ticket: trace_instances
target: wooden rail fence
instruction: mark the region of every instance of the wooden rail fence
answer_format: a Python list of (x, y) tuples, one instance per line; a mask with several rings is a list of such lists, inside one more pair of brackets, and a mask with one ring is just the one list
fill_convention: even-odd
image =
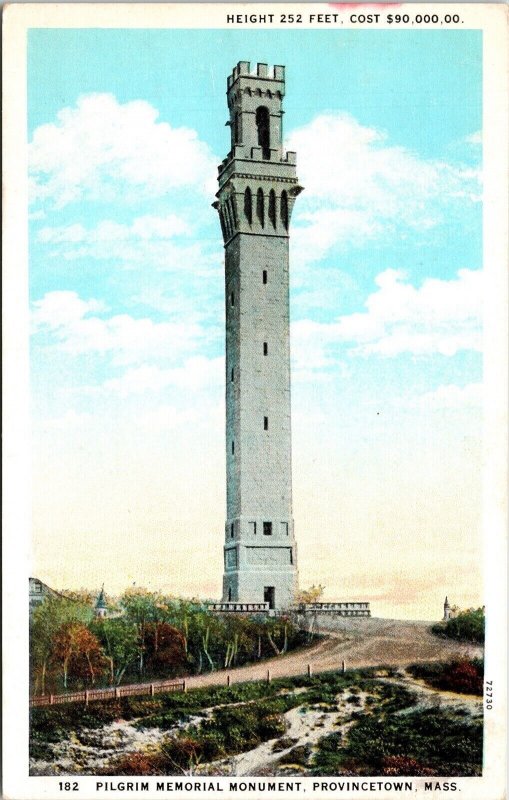
[(34, 707), (75, 702), (84, 702), (87, 706), (89, 702), (100, 700), (116, 699), (121, 697), (141, 695), (148, 695), (153, 696), (158, 693), (163, 693), (181, 691), (186, 692), (186, 680), (182, 681), (169, 681), (146, 684), (137, 684), (104, 689), (93, 689), (57, 695), (43, 695), (30, 698), (30, 706)]
[[(35, 696), (30, 699), (30, 706), (34, 707), (77, 702), (83, 702), (87, 705), (91, 701), (114, 699), (127, 696), (144, 695), (154, 696), (155, 694), (171, 692), (186, 692), (188, 687), (187, 678), (180, 681), (160, 681), (156, 683), (134, 684), (112, 688), (87, 690), (67, 694)], [(218, 677), (225, 674), (225, 686), (230, 687), (232, 682), (230, 673), (224, 670), (215, 673)], [(269, 683), (273, 680), (270, 668), (265, 670), (262, 679)], [(306, 672), (300, 674), (313, 677), (313, 669), (312, 664), (308, 662)], [(341, 672), (345, 675), (345, 660), (341, 661)], [(248, 678), (247, 683), (261, 679), (259, 678)], [(220, 680), (215, 683), (209, 687), (221, 685)]]

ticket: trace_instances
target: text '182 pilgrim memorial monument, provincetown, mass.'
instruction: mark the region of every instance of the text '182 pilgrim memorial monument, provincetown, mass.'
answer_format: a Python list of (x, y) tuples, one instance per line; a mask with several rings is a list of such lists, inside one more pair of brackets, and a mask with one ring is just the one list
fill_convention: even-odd
[(289, 227), (294, 200), (302, 190), (296, 176), (296, 153), (282, 153), (282, 102), (285, 89), (284, 66), (275, 66), (272, 70), (260, 63), (252, 75), (249, 62), (240, 61), (228, 78), (227, 96), (230, 115), (231, 151), (219, 167), (217, 202), (225, 248), (226, 356), (226, 438), (227, 516), (225, 528), (223, 602), (266, 603), (269, 608), (287, 608), (293, 603), (297, 587), (297, 562), (292, 509), (290, 353), (289, 320)]

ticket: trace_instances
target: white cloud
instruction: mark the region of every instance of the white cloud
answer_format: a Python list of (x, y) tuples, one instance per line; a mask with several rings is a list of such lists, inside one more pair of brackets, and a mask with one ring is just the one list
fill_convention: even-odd
[(164, 369), (151, 365), (144, 365), (128, 369), (122, 376), (106, 380), (98, 390), (102, 392), (116, 394), (122, 397), (150, 392), (156, 393), (170, 386), (193, 391), (220, 385), (224, 379), (224, 357), (209, 359), (202, 356), (188, 358), (183, 366), (170, 369)]
[(80, 223), (57, 227), (46, 227), (39, 230), (37, 237), (38, 241), (51, 244), (70, 243), (91, 243), (104, 242), (111, 243), (135, 239), (168, 239), (174, 236), (190, 233), (190, 227), (186, 221), (173, 214), (162, 217), (147, 215), (134, 219), (131, 225), (124, 224), (109, 220), (103, 220), (94, 229), (87, 229)]
[(91, 312), (100, 312), (106, 310), (102, 302), (94, 299), (84, 300), (79, 297), (75, 291), (54, 291), (46, 294), (43, 299), (34, 302), (34, 311), (32, 315), (32, 322), (35, 330), (45, 327), (55, 330), (68, 328)]
[(188, 236), (191, 232), (191, 227), (185, 219), (171, 213), (165, 216), (146, 215), (135, 218), (130, 225), (104, 219), (92, 228), (86, 228), (80, 223), (63, 226), (41, 228), (37, 236), (38, 241), (51, 247), (50, 256), (59, 260), (72, 261), (79, 259), (89, 259), (113, 262), (127, 268), (142, 266), (144, 270), (151, 267), (167, 271), (192, 269), (194, 273), (207, 272), (222, 261), (219, 254), (219, 240), (212, 245), (206, 240), (182, 241), (173, 237)]
[(402, 399), (397, 405), (401, 405), (423, 409), (456, 409), (482, 406), (483, 387), (482, 383), (472, 383), (462, 387), (453, 384), (441, 385), (434, 390), (420, 395), (413, 398)]
[(476, 146), (482, 144), (482, 131), (477, 131), (465, 137), (465, 142), (468, 144)]
[(210, 192), (214, 184), (217, 160), (206, 143), (199, 140), (195, 131), (189, 128), (173, 128), (169, 123), (157, 120), (160, 112), (146, 101), (138, 100), (120, 104), (112, 94), (91, 94), (80, 97), (74, 107), (62, 109), (57, 115), (57, 121), (39, 126), (35, 131), (28, 149), (33, 199), (50, 200), (57, 209), (80, 199), (108, 201), (115, 199), (138, 200), (148, 197), (161, 197), (170, 190), (185, 187)]
[(49, 333), (53, 345), (63, 352), (75, 355), (89, 353), (110, 354), (117, 364), (134, 363), (146, 357), (156, 358), (161, 357), (174, 361), (190, 350), (194, 350), (204, 335), (202, 327), (194, 323), (155, 322), (148, 318), (134, 318), (126, 314), (116, 315), (104, 318), (93, 314), (102, 310), (102, 304), (95, 300), (84, 301), (73, 291), (56, 291), (47, 293), (42, 299), (35, 302), (32, 320), (34, 333)]
[(375, 279), (378, 288), (365, 302), (366, 311), (343, 316), (331, 323), (321, 323), (306, 319), (292, 323), (293, 353), (297, 360), (307, 361), (321, 367), (330, 366), (335, 360), (330, 350), (336, 345), (346, 342), (355, 343), (350, 354), (395, 356), (405, 353), (420, 355), (441, 354), (450, 357), (463, 350), (481, 350), (481, 305), (483, 272), (464, 269), (458, 271), (457, 278), (447, 281), (428, 278), (418, 289), (407, 282), (402, 271), (386, 270)]
[(295, 252), (302, 261), (319, 260), (336, 242), (345, 245), (360, 244), (376, 236), (391, 235), (403, 226), (418, 231), (430, 229), (446, 218), (446, 210), (455, 202), (473, 202), (479, 198), (479, 173), (473, 169), (436, 160), (424, 160), (403, 147), (390, 145), (384, 132), (365, 127), (345, 113), (320, 115), (307, 125), (294, 131), (287, 142), (288, 149), (297, 151), (299, 159), (299, 177), (306, 190), (296, 205), (294, 234)]

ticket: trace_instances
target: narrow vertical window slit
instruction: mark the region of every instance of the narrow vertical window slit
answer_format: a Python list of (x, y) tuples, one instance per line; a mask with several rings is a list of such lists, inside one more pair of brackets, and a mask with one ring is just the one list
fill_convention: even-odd
[(288, 216), (288, 196), (286, 190), (283, 190), (281, 197), (281, 218), (284, 228), (288, 230), (289, 217)]
[(274, 229), (276, 228), (276, 198), (275, 191), (272, 189), (269, 194), (268, 213), (268, 217)]
[(264, 227), (264, 197), (262, 188), (259, 188), (257, 192), (257, 208), (256, 208), (258, 220), (261, 226)]
[(244, 198), (244, 213), (247, 220), (250, 225), (252, 222), (252, 195), (250, 187), (247, 187), (245, 191)]

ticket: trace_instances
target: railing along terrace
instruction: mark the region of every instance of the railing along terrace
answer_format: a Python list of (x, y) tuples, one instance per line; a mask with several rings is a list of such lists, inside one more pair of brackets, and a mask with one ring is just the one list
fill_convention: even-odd
[(303, 603), (296, 606), (295, 610), (306, 613), (331, 613), (343, 616), (371, 616), (369, 602), (314, 602), (312, 603)]
[(212, 603), (208, 604), (208, 610), (213, 612), (226, 613), (233, 612), (242, 613), (266, 612), (270, 611), (269, 603), (267, 602), (250, 603), (230, 602), (221, 602), (217, 603)]

